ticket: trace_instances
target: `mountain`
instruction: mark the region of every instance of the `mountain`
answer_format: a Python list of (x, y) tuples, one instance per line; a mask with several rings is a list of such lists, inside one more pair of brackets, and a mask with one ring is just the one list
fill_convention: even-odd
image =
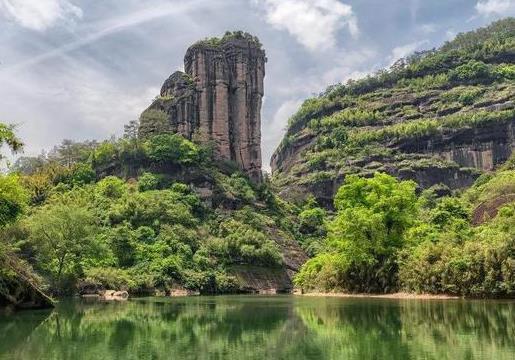
[(493, 170), (509, 158), (515, 146), (515, 18), (507, 18), (475, 31), (461, 34), (438, 49), (416, 53), (395, 63), (392, 67), (360, 80), (331, 86), (318, 96), (308, 99), (289, 120), (286, 134), (271, 160), (274, 184), (285, 199), (300, 201), (308, 194), (314, 194), (319, 203), (332, 209), (334, 195), (348, 174), (370, 176), (376, 172), (385, 172), (403, 180), (412, 179), (423, 189), (434, 187), (442, 195), (471, 186), (481, 174)]

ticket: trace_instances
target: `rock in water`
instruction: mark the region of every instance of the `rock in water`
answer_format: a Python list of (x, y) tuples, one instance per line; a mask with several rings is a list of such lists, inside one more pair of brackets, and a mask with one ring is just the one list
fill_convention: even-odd
[(142, 115), (140, 122), (140, 137), (165, 132), (179, 133), (190, 140), (195, 136), (204, 141), (213, 143), (216, 159), (233, 161), (254, 181), (261, 180), (261, 108), (264, 91), (263, 83), (265, 72), (266, 55), (257, 38), (245, 33), (228, 33), (220, 39), (216, 38), (197, 42), (187, 50), (184, 61), (186, 72), (174, 72), (163, 84), (160, 95)]

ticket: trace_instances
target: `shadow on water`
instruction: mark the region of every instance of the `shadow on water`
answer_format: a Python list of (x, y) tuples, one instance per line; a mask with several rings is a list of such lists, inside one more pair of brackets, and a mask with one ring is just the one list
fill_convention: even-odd
[(13, 313), (0, 313), (0, 358), (4, 358), (12, 351), (24, 346), (25, 344), (30, 342), (32, 333), (47, 320), (51, 315), (52, 310), (45, 310), (25, 311)]
[(515, 359), (515, 303), (487, 301), (430, 301), (367, 299), (312, 298), (286, 296), (267, 297), (255, 296), (221, 296), (215, 297), (167, 298), (147, 298), (118, 303), (86, 303), (79, 301), (62, 302), (53, 312), (31, 311), (0, 317), (0, 358), (13, 359), (119, 359), (264, 359), (494, 359)]

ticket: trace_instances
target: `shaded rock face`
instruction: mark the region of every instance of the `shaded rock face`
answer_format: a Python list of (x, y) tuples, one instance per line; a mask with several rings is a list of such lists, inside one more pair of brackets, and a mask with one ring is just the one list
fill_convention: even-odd
[(403, 152), (412, 153), (421, 153), (435, 155), (456, 163), (463, 167), (475, 168), (481, 170), (488, 171), (492, 170), (498, 165), (503, 163), (510, 158), (512, 152), (515, 147), (515, 118), (513, 121), (500, 124), (496, 123), (486, 127), (472, 128), (461, 129), (440, 134), (436, 136), (414, 139), (393, 145)]
[(216, 158), (220, 160), (228, 160), (236, 162), (240, 168), (254, 180), (259, 181), (261, 177), (261, 108), (264, 91), (263, 85), (266, 57), (258, 42), (246, 37), (232, 37), (214, 45), (207, 42), (201, 42), (193, 45), (187, 50), (184, 61), (185, 73), (175, 72), (164, 82), (160, 95), (147, 110), (160, 110), (167, 114), (170, 130), (191, 139), (196, 136), (203, 141), (208, 141), (213, 144)]
[[(482, 173), (494, 170), (510, 158), (515, 149), (515, 119), (500, 123), (493, 123), (479, 127), (469, 127), (445, 131), (434, 135), (407, 139), (402, 141), (387, 143), (388, 147), (404, 158), (408, 157), (417, 160), (427, 159), (432, 162), (436, 159), (442, 160), (446, 166), (437, 163), (433, 166), (423, 166), (405, 167), (400, 160), (395, 157), (365, 157), (349, 165), (353, 172), (349, 172), (344, 169), (336, 169), (334, 175), (328, 178), (315, 181), (311, 183), (302, 183), (295, 181), (281, 187), (280, 193), (283, 198), (293, 201), (303, 200), (309, 194), (313, 194), (319, 203), (329, 209), (333, 209), (333, 202), (334, 196), (339, 188), (343, 183), (347, 174), (357, 172), (364, 176), (372, 176), (375, 171), (382, 171), (403, 180), (413, 180), (419, 185), (420, 189), (426, 189), (438, 184), (442, 184), (453, 190), (470, 187)], [(293, 143), (276, 151), (271, 160), (272, 173), (290, 174), (296, 165), (303, 163), (304, 152), (316, 144), (317, 138), (315, 134), (307, 134), (302, 136), (298, 136)], [(301, 179), (309, 175), (309, 171), (295, 176)], [(379, 168), (371, 167), (374, 162), (381, 164)]]

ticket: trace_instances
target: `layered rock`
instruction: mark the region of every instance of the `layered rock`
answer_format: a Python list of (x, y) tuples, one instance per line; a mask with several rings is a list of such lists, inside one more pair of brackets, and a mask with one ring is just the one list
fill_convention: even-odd
[[(170, 130), (191, 139), (196, 136), (203, 141), (213, 142), (216, 159), (233, 161), (254, 180), (261, 179), (261, 107), (264, 90), (263, 84), (266, 58), (258, 40), (250, 34), (237, 33), (227, 33), (222, 39), (212, 39), (199, 42), (193, 45), (187, 50), (184, 61), (185, 72), (175, 72), (164, 82), (160, 95), (146, 111), (157, 110), (166, 114), (166, 124)], [(139, 133), (146, 134), (156, 132), (157, 127), (142, 119)]]

